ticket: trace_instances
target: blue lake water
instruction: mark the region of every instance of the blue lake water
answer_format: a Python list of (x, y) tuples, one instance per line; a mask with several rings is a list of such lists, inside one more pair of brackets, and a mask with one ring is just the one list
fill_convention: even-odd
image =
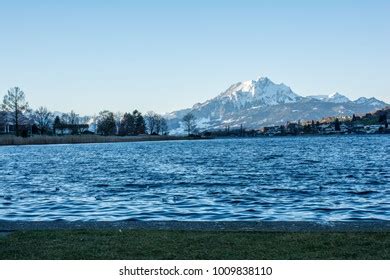
[(212, 221), (221, 220), (340, 221), (364, 219), (390, 220), (390, 136), (382, 135), (360, 136), (296, 137), (210, 140), (66, 145), (23, 146), (0, 146), (0, 220), (173, 220)]

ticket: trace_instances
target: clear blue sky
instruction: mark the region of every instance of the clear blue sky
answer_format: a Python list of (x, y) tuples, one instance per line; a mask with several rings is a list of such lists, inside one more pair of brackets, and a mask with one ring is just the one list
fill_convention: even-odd
[(97, 113), (101, 110), (128, 111), (137, 108), (143, 111), (153, 110), (161, 113), (191, 106), (195, 103), (214, 97), (233, 83), (265, 76), (276, 82), (283, 82), (301, 95), (326, 94), (338, 91), (352, 98), (371, 95), (390, 103), (390, 1), (238, 1), (144, 1), (27, 1), (0, 1), (0, 95), (4, 95), (9, 88), (18, 84), (25, 92), (32, 107), (44, 105), (52, 110), (67, 111), (74, 110), (83, 114)]

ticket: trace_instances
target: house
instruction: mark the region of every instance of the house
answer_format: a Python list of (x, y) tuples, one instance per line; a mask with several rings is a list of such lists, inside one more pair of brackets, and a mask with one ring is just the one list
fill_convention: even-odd
[[(14, 122), (12, 113), (3, 111), (0, 111), (0, 134), (14, 134), (15, 132), (15, 124)], [(27, 133), (27, 135), (30, 135), (32, 131), (32, 127), (34, 123), (35, 122), (24, 115), (20, 115), (19, 120), (19, 131)]]
[(350, 128), (347, 124), (343, 123), (341, 123), (340, 126), (340, 132), (342, 133), (346, 133), (350, 132), (351, 129)]
[(89, 125), (87, 124), (61, 124), (61, 126), (59, 127), (55, 127), (54, 129), (54, 133), (57, 135), (74, 135), (85, 134), (86, 130), (87, 132), (89, 128)]
[(299, 134), (302, 130), (303, 127), (302, 126), (300, 123), (294, 123), (291, 122), (287, 123), (286, 129), (286, 133), (289, 134)]
[(282, 133), (282, 127), (280, 126), (271, 126), (269, 127), (264, 127), (262, 132), (263, 132), (264, 135), (270, 136), (277, 135), (281, 135)]
[(324, 134), (328, 134), (333, 133), (335, 132), (335, 128), (333, 124), (331, 123), (323, 123), (318, 126), (318, 128), (320, 133)]
[(8, 112), (0, 111), (0, 134), (6, 134), (10, 132), (10, 126), (11, 124), (9, 120), (10, 120), (10, 117)]
[(366, 125), (368, 126), (364, 126), (365, 132), (368, 134), (372, 134), (377, 133), (384, 130), (384, 125)]
[(360, 124), (354, 124), (352, 128), (352, 132), (357, 133), (365, 133), (366, 131), (364, 127), (364, 125)]

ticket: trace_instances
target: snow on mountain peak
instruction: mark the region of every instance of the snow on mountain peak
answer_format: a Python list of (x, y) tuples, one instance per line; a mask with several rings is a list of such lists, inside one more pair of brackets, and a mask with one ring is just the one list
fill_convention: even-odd
[(367, 102), (368, 100), (369, 99), (365, 97), (361, 97), (357, 99), (354, 101), (354, 102), (358, 104), (363, 104)]
[(374, 106), (381, 106), (385, 104), (385, 103), (373, 97), (369, 98), (363, 97), (361, 97), (354, 101), (354, 103), (359, 104), (364, 104)]
[(283, 84), (276, 84), (266, 77), (261, 77), (254, 80), (250, 80), (234, 84), (214, 98), (210, 99), (205, 102), (195, 104), (192, 108), (183, 109), (172, 113), (166, 116), (169, 122), (173, 134), (184, 131), (181, 120), (186, 113), (192, 112), (198, 120), (198, 127), (202, 129), (220, 129), (225, 128), (227, 124), (232, 127), (239, 127), (242, 125), (248, 128), (256, 128), (268, 125), (279, 125), (286, 122), (286, 120), (307, 120), (320, 119), (327, 116), (333, 116), (357, 113), (367, 112), (382, 108), (388, 105), (384, 102), (373, 98), (362, 98), (352, 101), (345, 96), (337, 92), (329, 95), (316, 95), (304, 97), (296, 94), (287, 86)]
[(350, 100), (345, 96), (337, 92), (334, 93), (329, 95), (327, 99), (328, 102), (339, 103), (343, 103), (350, 102)]
[(218, 99), (228, 99), (236, 104), (234, 106), (240, 107), (244, 106), (248, 103), (256, 102), (262, 105), (274, 105), (279, 104), (296, 102), (300, 97), (300, 96), (294, 93), (290, 88), (283, 84), (276, 84), (272, 82), (269, 78), (265, 77), (261, 77), (256, 80), (251, 80), (238, 83), (233, 85), (220, 95)]
[(349, 99), (345, 96), (337, 92), (334, 93), (329, 95), (319, 95), (307, 96), (310, 98), (326, 102), (337, 103), (343, 103), (350, 102), (350, 99)]

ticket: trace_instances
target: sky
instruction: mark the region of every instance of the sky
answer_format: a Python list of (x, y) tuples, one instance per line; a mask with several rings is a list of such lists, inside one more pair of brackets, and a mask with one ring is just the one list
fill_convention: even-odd
[(4, 95), (10, 87), (19, 86), (25, 93), (31, 107), (36, 108), (43, 105), (54, 111), (68, 112), (74, 110), (81, 114), (95, 114), (104, 109), (124, 112), (138, 109), (144, 112), (152, 110), (161, 113), (186, 108), (214, 97), (234, 83), (266, 76), (276, 83), (283, 83), (291, 87), (293, 91), (301, 95), (330, 94), (337, 91), (353, 99), (363, 96), (369, 97), (373, 96), (390, 103), (390, 1), (339, 1), (330, 0), (318, 1), (247, 0), (233, 1), (212, 0), (176, 1), (171, 0), (157, 1), (89, 1), (85, 0), (49, 1), (6, 1), (0, 0), (0, 96)]

